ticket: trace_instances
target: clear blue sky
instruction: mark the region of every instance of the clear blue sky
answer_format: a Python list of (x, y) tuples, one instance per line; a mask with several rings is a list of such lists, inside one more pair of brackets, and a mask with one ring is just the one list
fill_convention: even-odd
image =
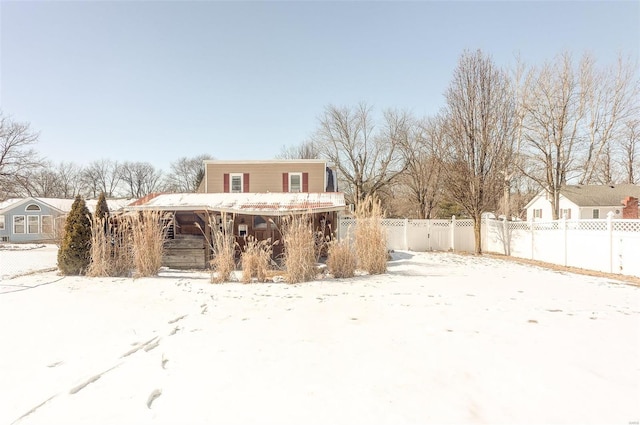
[(529, 64), (540, 64), (566, 49), (578, 56), (589, 50), (600, 63), (613, 63), (619, 51), (637, 60), (640, 55), (640, 1), (567, 2), (445, 2), (425, 1), (403, 2), (292, 1), (286, 2), (144, 1), (0, 1), (0, 109), (18, 121), (28, 121), (41, 137), (35, 148), (53, 162), (72, 161), (82, 165), (98, 159), (146, 161), (166, 171), (176, 157), (209, 154), (219, 159), (271, 159), (286, 145), (295, 145), (310, 137), (326, 104), (349, 106), (365, 100), (379, 112), (385, 108), (407, 109), (418, 116), (432, 115), (444, 105), (443, 95), (462, 50), (482, 48), (500, 65), (513, 66), (517, 53)]

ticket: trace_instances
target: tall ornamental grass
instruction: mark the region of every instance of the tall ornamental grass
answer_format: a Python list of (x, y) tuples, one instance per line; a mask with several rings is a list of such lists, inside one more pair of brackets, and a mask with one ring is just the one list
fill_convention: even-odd
[(383, 216), (381, 202), (368, 195), (363, 201), (359, 202), (356, 206), (355, 250), (359, 269), (370, 274), (381, 274), (386, 272), (387, 268), (387, 259), (386, 236), (381, 221)]

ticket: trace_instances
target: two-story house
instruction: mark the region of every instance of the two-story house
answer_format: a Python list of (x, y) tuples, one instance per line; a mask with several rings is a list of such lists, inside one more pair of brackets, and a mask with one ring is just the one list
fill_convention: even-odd
[(335, 171), (323, 160), (305, 159), (293, 160), (230, 161), (216, 160), (208, 160), (204, 162), (205, 168), (205, 175), (198, 191), (202, 193), (309, 193), (338, 192)]
[[(296, 160), (225, 161), (217, 160), (204, 161), (205, 169), (203, 180), (197, 193), (181, 193), (161, 194), (143, 199), (129, 209), (136, 210), (157, 210), (169, 212), (172, 216), (170, 234), (173, 240), (168, 249), (165, 265), (173, 267), (206, 267), (212, 255), (207, 238), (211, 232), (211, 226), (222, 226), (222, 220), (232, 221), (239, 252), (248, 236), (252, 236), (259, 240), (270, 239), (274, 241), (280, 240), (282, 219), (292, 214), (308, 214), (313, 221), (314, 228), (321, 229), (328, 235), (333, 233), (338, 214), (346, 207), (343, 193), (337, 191), (337, 176), (324, 160)], [(281, 254), (282, 244), (274, 245), (274, 258)]]

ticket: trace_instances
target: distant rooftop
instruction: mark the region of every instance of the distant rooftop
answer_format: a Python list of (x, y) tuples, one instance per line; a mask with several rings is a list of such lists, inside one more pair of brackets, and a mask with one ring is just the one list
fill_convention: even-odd
[(597, 206), (620, 206), (625, 198), (630, 196), (640, 198), (640, 185), (628, 184), (620, 184), (618, 185), (568, 185), (561, 188), (560, 193), (575, 204), (582, 207)]

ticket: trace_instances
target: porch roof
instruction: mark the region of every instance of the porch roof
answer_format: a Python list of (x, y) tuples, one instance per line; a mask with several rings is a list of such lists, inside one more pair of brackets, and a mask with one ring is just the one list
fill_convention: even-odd
[(129, 206), (124, 209), (129, 210), (198, 211), (212, 211), (251, 215), (278, 216), (300, 213), (318, 213), (344, 210), (346, 206), (343, 193), (329, 192), (325, 193), (183, 193), (161, 194), (140, 205)]

